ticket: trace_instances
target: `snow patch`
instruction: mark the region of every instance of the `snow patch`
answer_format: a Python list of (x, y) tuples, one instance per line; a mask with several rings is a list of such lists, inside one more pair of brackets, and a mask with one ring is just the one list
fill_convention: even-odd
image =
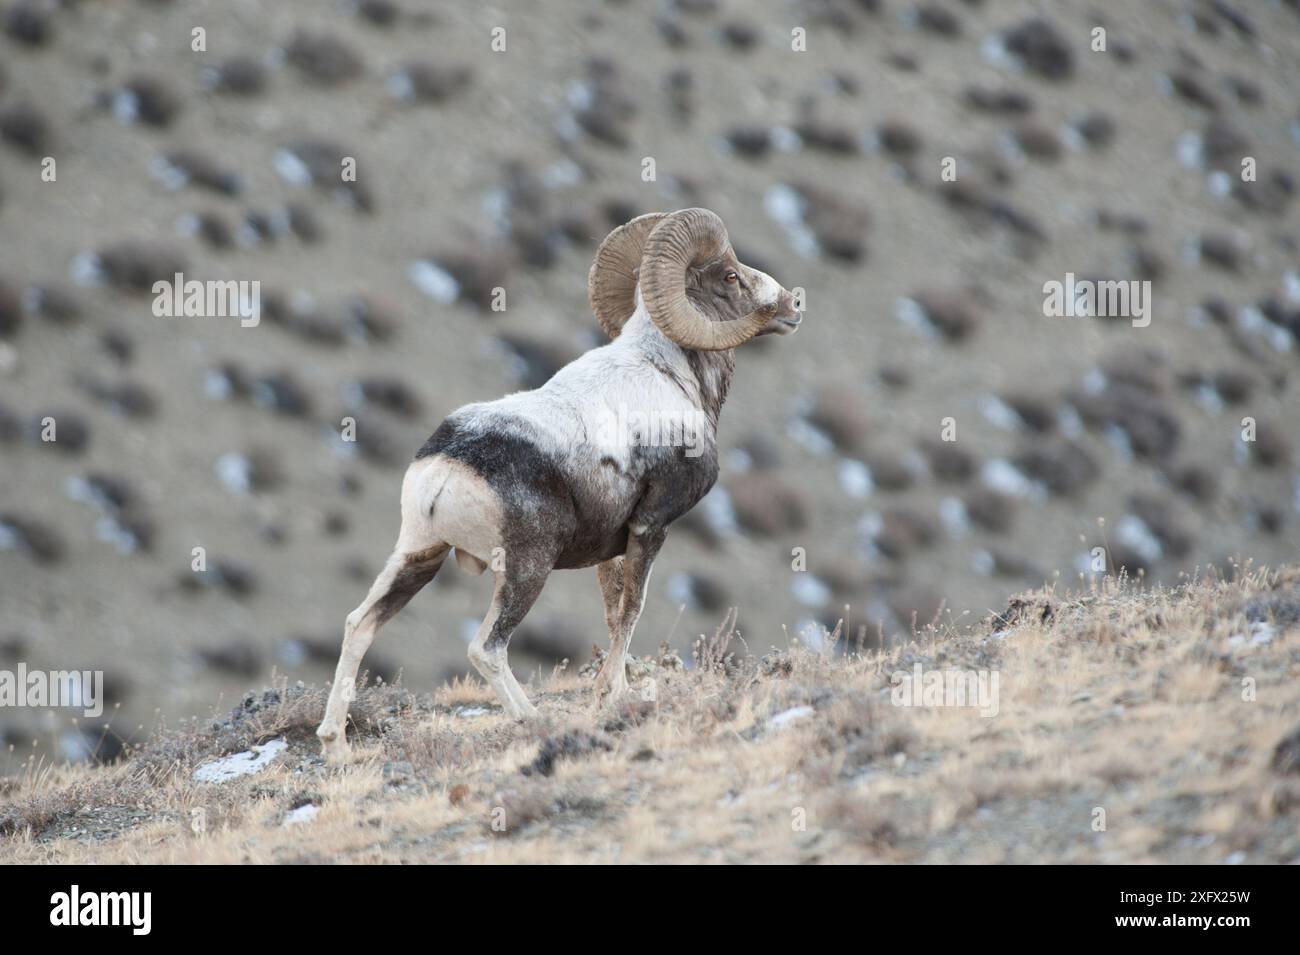
[(319, 807), (310, 803), (308, 803), (288, 812), (285, 817), (284, 822), (284, 826), (289, 826), (305, 824), (313, 821), (319, 812)]
[(810, 706), (804, 705), (785, 710), (769, 719), (767, 725), (769, 729), (781, 729), (794, 722), (807, 718), (813, 714), (815, 710)]
[(236, 778), (261, 772), (281, 753), (287, 749), (287, 743), (282, 739), (275, 739), (261, 746), (253, 746), (247, 751), (211, 761), (200, 766), (193, 772), (193, 780), (200, 782), (221, 783)]

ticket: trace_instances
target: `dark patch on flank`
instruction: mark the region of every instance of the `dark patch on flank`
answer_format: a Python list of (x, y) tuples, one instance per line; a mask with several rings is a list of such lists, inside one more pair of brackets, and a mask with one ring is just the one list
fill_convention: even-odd
[[(483, 477), (500, 501), (503, 514), (502, 538), (508, 555), (507, 566), (516, 563), (548, 570), (588, 567), (626, 552), (629, 520), (635, 512), (639, 523), (663, 528), (689, 510), (710, 490), (718, 474), (716, 447), (703, 435), (697, 456), (688, 456), (686, 446), (638, 446), (631, 449), (628, 466), (612, 474), (605, 468), (587, 475), (567, 476), (563, 466), (539, 446), (518, 434), (529, 429), (528, 422), (516, 421), (513, 428), (502, 428), (499, 420), (490, 435), (466, 430), (454, 418), (444, 422), (416, 454), (417, 460), (440, 453), (463, 463)], [(714, 358), (698, 365), (718, 404), (725, 393), (726, 374), (718, 375), (718, 366), (726, 367), (728, 358)], [(611, 495), (610, 481), (635, 482), (635, 489), (621, 488)]]

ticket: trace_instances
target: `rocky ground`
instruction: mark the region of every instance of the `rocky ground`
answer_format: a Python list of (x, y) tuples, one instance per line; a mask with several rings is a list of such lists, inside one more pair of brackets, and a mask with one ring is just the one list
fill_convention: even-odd
[[(930, 628), (885, 654), (827, 634), (821, 648), (768, 648), (727, 621), (683, 658), (666, 647), (631, 663), (632, 694), (593, 712), (591, 666), (554, 673), (529, 688), (543, 716), (528, 726), (509, 721), (481, 685), (458, 682), (427, 695), (386, 688), (364, 690), (354, 706), (351, 763), (327, 769), (311, 734), (323, 710), (324, 692), (297, 684), (251, 693), (231, 712), (162, 733), (111, 767), (28, 765), (0, 783), (0, 859), (13, 862), (282, 863), (329, 862), (847, 862), (1296, 863), (1300, 852), (1300, 571), (1241, 570), (1236, 581), (1192, 580), (1175, 589), (1144, 592), (1115, 578), (1074, 597), (1043, 590), (1023, 594), (976, 626)], [(925, 686), (931, 674), (982, 674), (995, 692), (971, 699), (902, 696), (903, 678), (919, 670)]]
[[(0, 0), (0, 666), (105, 669), (112, 727), (33, 712), (0, 711), (1, 769), (29, 758), (105, 755), (262, 682), (327, 680), (345, 615), (360, 599), (395, 535), (402, 465), (453, 407), (533, 384), (598, 340), (583, 284), (594, 247), (609, 228), (640, 212), (702, 203), (724, 216), (742, 259), (808, 291), (808, 317), (797, 337), (745, 348), (721, 428), (726, 454), (719, 489), (668, 539), (633, 649), (686, 648), (734, 605), (751, 646), (776, 646), (847, 616), (852, 636), (891, 651), (921, 625), (977, 619), (1021, 588), (1093, 573), (1091, 559), (1168, 583), (1237, 554), (1277, 564), (1297, 553), (1296, 356), (1300, 351), (1296, 184), (1300, 11), (1291, 0), (1152, 0), (1138, 4), (1039, 3), (1028, 0), (693, 0), (483, 5), (376, 0), (80, 3), (75, 0)], [(466, 671), (464, 644), (487, 605), (487, 584), (449, 570), (385, 630), (368, 662), (372, 673), (422, 693)], [(514, 642), (520, 676), (545, 676), (604, 636), (594, 573), (557, 574)], [(264, 321), (155, 318), (149, 286), (180, 268), (190, 277), (262, 281)], [(1067, 275), (1153, 282), (1152, 323), (1043, 317), (1043, 286)], [(339, 440), (343, 417), (356, 419), (357, 442)], [(41, 441), (43, 419), (57, 421), (57, 442)], [(489, 308), (494, 287), (506, 289), (506, 311)], [(354, 158), (356, 182), (336, 176)]]

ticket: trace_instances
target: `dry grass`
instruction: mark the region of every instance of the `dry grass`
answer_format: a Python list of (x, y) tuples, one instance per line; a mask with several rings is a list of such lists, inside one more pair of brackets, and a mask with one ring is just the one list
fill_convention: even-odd
[[(932, 626), (882, 653), (745, 648), (731, 618), (697, 646), (697, 666), (685, 667), (670, 654), (637, 660), (635, 694), (599, 713), (590, 708), (590, 669), (553, 675), (532, 689), (544, 717), (532, 726), (511, 723), (477, 682), (456, 683), (421, 697), (390, 687), (365, 690), (353, 707), (353, 762), (340, 772), (319, 761), (311, 733), (322, 712), (325, 691), (295, 686), (249, 697), (223, 722), (163, 733), (117, 766), (27, 766), (0, 784), (0, 859), (12, 862), (272, 863), (277, 862), (1300, 862), (1300, 569), (1280, 572), (1242, 571), (1236, 580), (1196, 580), (1174, 590), (1148, 592), (1114, 579), (1072, 597), (1044, 591), (1024, 596), (984, 623), (960, 630)], [(999, 676), (998, 715), (984, 718), (973, 707), (893, 705), (890, 674), (919, 664), (925, 670), (983, 670)], [(192, 769), (208, 759), (278, 737), (290, 747), (263, 773), (216, 785), (193, 782)], [(288, 826), (286, 814), (309, 803), (320, 810), (309, 822)]]

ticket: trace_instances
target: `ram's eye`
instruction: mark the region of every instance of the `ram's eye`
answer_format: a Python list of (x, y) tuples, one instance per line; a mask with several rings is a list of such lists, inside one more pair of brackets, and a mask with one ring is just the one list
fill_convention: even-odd
[(738, 282), (739, 278), (738, 273), (731, 271), (725, 275), (725, 281), (729, 284), (734, 284)]

